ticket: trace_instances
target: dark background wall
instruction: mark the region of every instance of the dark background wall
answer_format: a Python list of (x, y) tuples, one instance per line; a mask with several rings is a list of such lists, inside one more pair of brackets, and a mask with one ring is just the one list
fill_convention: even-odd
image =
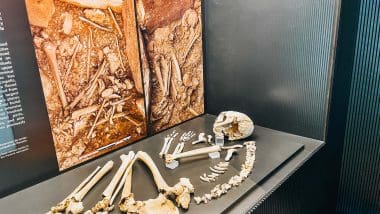
[(346, 72), (352, 71), (352, 78), (350, 92), (344, 143), (343, 152), (340, 184), (337, 211), (341, 213), (365, 214), (380, 213), (380, 109), (380, 0), (362, 0), (358, 2), (360, 9), (358, 13), (357, 21), (356, 25), (358, 29), (356, 37), (355, 50), (353, 54), (352, 66), (351, 70), (347, 69)]
[(249, 1), (243, 0), (211, 0), (205, 1), (206, 39), (206, 98), (207, 110), (212, 113), (217, 113), (223, 110), (233, 109), (248, 113), (257, 124), (317, 139), (324, 140), (326, 104), (328, 89), (330, 53), (333, 40), (333, 27), (337, 2), (333, 0), (253, 0)]
[[(380, 71), (379, 67), (380, 7), (380, 0), (342, 0), (341, 5), (338, 36), (331, 95), (329, 117), (326, 124), (322, 113), (326, 110), (323, 101), (328, 98), (328, 53), (333, 35), (331, 29), (335, 7), (334, 1), (289, 0), (283, 1), (266, 1), (262, 0), (242, 1), (212, 0), (206, 2), (206, 51), (207, 111), (216, 114), (221, 110), (232, 109), (246, 112), (253, 117), (257, 124), (297, 134), (319, 139), (326, 137), (327, 145), (299, 170), (270, 197), (253, 212), (258, 213), (380, 213), (380, 134)], [(329, 126), (325, 133), (324, 124)]]

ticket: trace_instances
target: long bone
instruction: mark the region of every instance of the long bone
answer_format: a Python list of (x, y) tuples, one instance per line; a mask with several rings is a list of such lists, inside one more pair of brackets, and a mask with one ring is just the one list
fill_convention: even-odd
[(184, 142), (179, 142), (181, 143), (178, 143), (173, 153), (174, 154), (181, 153), (183, 151), (184, 147)]
[(168, 154), (164, 155), (165, 163), (168, 164), (176, 160), (177, 159), (189, 157), (195, 156), (212, 153), (221, 151), (222, 147), (216, 145), (214, 146), (206, 147), (189, 151), (181, 153), (173, 154)]
[(55, 80), (57, 84), (58, 90), (58, 94), (62, 104), (63, 108), (65, 108), (68, 104), (68, 102), (64, 91), (62, 82), (60, 77), (60, 73), (57, 59), (56, 55), (56, 51), (57, 47), (56, 45), (50, 42), (46, 42), (43, 46), (44, 51), (48, 59), (51, 70), (53, 74)]
[(54, 213), (61, 212), (65, 211), (69, 204), (73, 196), (89, 182), (91, 178), (95, 177), (94, 176), (101, 168), (100, 166), (96, 166), (98, 167), (84, 180), (75, 188), (73, 192), (68, 195), (64, 200), (55, 206), (50, 209), (52, 210), (48, 213)]
[(75, 5), (79, 7), (97, 9), (106, 9), (109, 7), (116, 12), (120, 12), (123, 4), (123, 0), (62, 0), (65, 2)]
[(107, 173), (111, 170), (113, 166), (113, 162), (112, 161), (108, 161), (101, 169), (97, 169), (78, 186), (64, 201), (64, 203), (59, 204), (63, 206), (59, 206), (53, 207), (49, 213), (50, 214), (70, 213), (75, 214), (82, 213), (84, 209), (82, 201), (85, 196), (92, 187)]
[[(156, 165), (149, 155), (146, 152), (138, 151), (131, 165), (127, 169), (126, 173), (129, 173), (135, 161), (140, 160), (150, 169), (159, 192), (163, 194), (166, 197), (175, 198), (177, 205), (185, 209), (188, 209), (191, 197), (190, 194), (194, 192), (194, 188), (189, 179), (187, 178), (180, 178), (179, 182), (173, 186), (169, 186), (164, 179)], [(124, 193), (128, 193), (128, 190), (124, 190), (123, 195), (122, 201), (126, 202), (125, 197), (128, 197)], [(128, 185), (126, 181), (125, 185)]]
[(119, 182), (122, 178), (127, 168), (132, 161), (134, 157), (134, 152), (130, 151), (128, 155), (124, 154), (120, 156), (122, 163), (112, 179), (109, 185), (107, 186), (102, 195), (103, 199), (98, 202), (92, 209), (86, 212), (86, 214), (89, 214), (102, 212), (102, 214), (104, 214), (108, 213), (113, 210), (114, 206), (113, 205), (113, 196), (117, 194), (120, 189), (116, 191), (115, 190), (116, 187)]
[(92, 187), (106, 174), (112, 169), (114, 163), (112, 162), (114, 161), (108, 161), (96, 175), (78, 192), (73, 196), (76, 201), (82, 201), (82, 200)]

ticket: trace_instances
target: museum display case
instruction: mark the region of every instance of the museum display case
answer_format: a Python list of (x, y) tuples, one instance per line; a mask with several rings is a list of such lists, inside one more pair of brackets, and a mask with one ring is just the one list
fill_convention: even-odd
[(117, 0), (113, 1), (61, 0), (20, 0), (15, 4), (8, 1), (0, 3), (1, 30), (0, 35), (1, 57), (0, 88), (0, 169), (4, 171), (0, 176), (0, 205), (5, 213), (79, 213), (243, 213), (256, 208), (308, 160), (325, 145), (339, 11), (340, 1), (313, 2), (298, 0), (281, 2), (257, 0), (251, 2), (215, 0)]

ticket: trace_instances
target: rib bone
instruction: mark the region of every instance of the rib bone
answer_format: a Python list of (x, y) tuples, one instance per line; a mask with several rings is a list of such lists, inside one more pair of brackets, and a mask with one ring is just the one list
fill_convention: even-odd
[(235, 149), (228, 149), (227, 154), (225, 158), (225, 161), (230, 161), (234, 153), (238, 151)]

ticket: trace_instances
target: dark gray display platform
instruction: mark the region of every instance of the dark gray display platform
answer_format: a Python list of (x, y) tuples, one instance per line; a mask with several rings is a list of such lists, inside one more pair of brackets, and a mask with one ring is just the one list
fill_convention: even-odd
[[(151, 155), (169, 185), (173, 185), (178, 182), (180, 177), (188, 177), (196, 188), (195, 196), (209, 192), (216, 184), (226, 182), (232, 176), (237, 174), (245, 157), (245, 152), (243, 148), (231, 162), (232, 167), (214, 183), (202, 183), (199, 178), (201, 174), (209, 172), (208, 167), (219, 162), (219, 159), (210, 160), (207, 155), (198, 158), (186, 159), (182, 161), (177, 169), (171, 170), (165, 168), (163, 160), (158, 157), (165, 136), (175, 130), (181, 134), (191, 130), (197, 133), (203, 132), (211, 134), (215, 116), (209, 115), (204, 115), (173, 128), (90, 162), (75, 169), (71, 170), (56, 177), (2, 199), (0, 199), (0, 206), (3, 213), (45, 213), (54, 205), (65, 197), (98, 165), (103, 166), (107, 160), (114, 160), (115, 164), (113, 169), (87, 196), (84, 201), (85, 207), (89, 208), (101, 199), (101, 194), (120, 164), (119, 156), (130, 151), (145, 151)], [(238, 187), (233, 189), (221, 198), (202, 205), (191, 204), (189, 210), (185, 213), (204, 213), (207, 209), (207, 213), (220, 213), (225, 211), (241, 213), (246, 212), (269, 195), (273, 191), (317, 150), (322, 146), (323, 142), (297, 136), (257, 126), (251, 139), (256, 141), (257, 150), (256, 155), (256, 162), (251, 176)], [(133, 169), (133, 191), (137, 200), (145, 200), (157, 196), (156, 188), (150, 173), (142, 163), (137, 163)], [(192, 146), (188, 142), (184, 150), (189, 150)], [(172, 151), (176, 144), (170, 146)], [(118, 214), (118, 208), (113, 212)], [(205, 145), (196, 145), (200, 148)], [(223, 159), (225, 154), (221, 153)]]

